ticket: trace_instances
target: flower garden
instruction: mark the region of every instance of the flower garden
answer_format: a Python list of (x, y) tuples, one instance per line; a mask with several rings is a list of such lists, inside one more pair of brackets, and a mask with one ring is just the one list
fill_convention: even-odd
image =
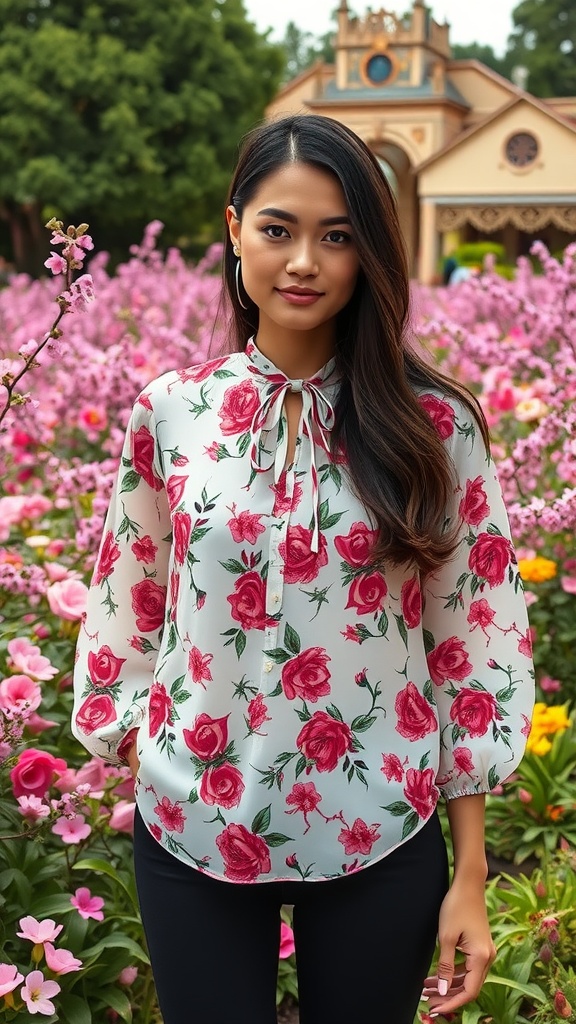
[[(134, 788), (128, 772), (89, 758), (70, 734), (71, 678), (76, 637), (129, 413), (136, 394), (154, 377), (173, 367), (200, 363), (219, 352), (226, 329), (220, 306), (219, 246), (212, 247), (198, 266), (187, 266), (178, 250), (159, 251), (160, 222), (152, 222), (128, 261), (110, 275), (105, 254), (92, 255), (89, 272), (72, 281), (93, 245), (85, 225), (67, 231), (53, 221), (52, 278), (34, 282), (17, 275), (0, 293), (0, 473), (4, 483), (0, 506), (0, 1022), (40, 1019), (85, 1024), (118, 1021), (160, 1024), (138, 911), (130, 863)], [(487, 846), (492, 869), (487, 896), (498, 956), (479, 999), (452, 1020), (467, 1024), (542, 1024), (575, 1018), (576, 998), (576, 544), (576, 244), (558, 261), (537, 243), (530, 260), (521, 260), (512, 281), (503, 280), (487, 263), (482, 274), (453, 288), (413, 288), (413, 333), (432, 361), (471, 387), (480, 398), (489, 423), (528, 600), (531, 631), (517, 643), (534, 646), (538, 704), (527, 730), (528, 752), (513, 778), (488, 796)], [(286, 908), (279, 953), (278, 1000), (297, 999), (293, 943)], [(471, 629), (485, 631), (494, 612), (480, 590)], [(100, 666), (103, 693), (114, 680), (114, 664)], [(430, 1022), (423, 1003), (419, 1021)]]

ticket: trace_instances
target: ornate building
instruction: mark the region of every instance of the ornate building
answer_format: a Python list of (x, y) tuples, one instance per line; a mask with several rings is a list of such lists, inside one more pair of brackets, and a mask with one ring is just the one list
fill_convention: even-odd
[(317, 63), (287, 84), (268, 108), (268, 117), (306, 111), (336, 118), (349, 126), (372, 148), (394, 188), (414, 276), (427, 283), (437, 279), (441, 261), (459, 242), (490, 238), (503, 243), (510, 260), (528, 251), (531, 241), (541, 237), (554, 252), (576, 238), (576, 98), (539, 100), (475, 60), (452, 60), (448, 25), (435, 22), (423, 1), (414, 0), (411, 12), (402, 19), (384, 10), (353, 17), (345, 0), (340, 1), (334, 65)]

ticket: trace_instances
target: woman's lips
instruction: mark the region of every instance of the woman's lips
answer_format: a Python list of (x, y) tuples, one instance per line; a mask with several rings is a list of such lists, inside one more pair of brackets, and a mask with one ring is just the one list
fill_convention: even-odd
[(286, 301), (291, 304), (302, 306), (308, 306), (313, 304), (321, 298), (324, 293), (308, 291), (295, 291), (276, 289), (279, 295)]

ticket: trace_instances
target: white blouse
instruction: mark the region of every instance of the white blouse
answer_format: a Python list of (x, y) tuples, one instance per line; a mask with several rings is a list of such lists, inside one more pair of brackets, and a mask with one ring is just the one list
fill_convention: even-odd
[[(348, 484), (344, 459), (331, 456), (329, 441), (339, 383), (332, 360), (312, 380), (290, 381), (250, 342), (246, 350), (158, 378), (137, 398), (129, 424), (115, 493), (109, 509), (77, 650), (73, 732), (89, 751), (117, 764), (128, 733), (136, 727), (140, 768), (135, 791), (139, 809), (152, 835), (179, 859), (213, 876), (239, 883), (289, 879), (321, 880), (358, 870), (384, 857), (423, 827), (439, 799), (486, 792), (511, 774), (523, 754), (533, 699), (533, 675), (526, 609), (497, 476), (477, 426), (466, 407), (437, 392), (419, 395), (455, 462), (458, 483), (447, 517), (459, 517), (461, 532), (457, 555), (422, 586), (414, 565), (378, 570), (370, 561), (375, 528)], [(293, 465), (286, 470), (287, 427), (282, 405), (287, 390), (302, 392), (303, 404)]]

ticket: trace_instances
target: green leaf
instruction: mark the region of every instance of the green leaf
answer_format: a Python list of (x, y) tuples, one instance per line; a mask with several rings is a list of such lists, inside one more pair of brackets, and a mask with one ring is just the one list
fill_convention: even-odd
[(131, 1004), (129, 999), (126, 993), (122, 991), (116, 986), (110, 985), (99, 991), (99, 997), (114, 1010), (115, 1010), (122, 1020), (130, 1024), (133, 1020)]
[(381, 807), (390, 813), (394, 816), (402, 816), (407, 814), (411, 811), (411, 807), (408, 803), (401, 801), (396, 801), (391, 804)]
[(72, 865), (73, 870), (80, 871), (94, 871), (103, 873), (109, 877), (124, 890), (133, 905), (137, 908), (138, 905), (135, 892), (133, 880), (130, 875), (130, 880), (133, 884), (129, 884), (109, 862), (98, 858), (87, 858), (77, 862)]
[(547, 997), (538, 985), (529, 983), (524, 984), (508, 977), (499, 977), (498, 975), (489, 973), (484, 981), (484, 985), (494, 984), (510, 988), (539, 1003), (546, 1003)]
[(270, 847), (278, 847), (288, 842), (294, 841), (289, 837), (283, 834), (279, 833), (267, 833), (262, 837), (266, 843)]
[(352, 721), (351, 726), (352, 731), (357, 732), (363, 732), (370, 728), (376, 720), (376, 716), (359, 716)]
[(407, 838), (416, 827), (419, 821), (419, 815), (414, 811), (413, 811), (407, 815), (403, 826), (402, 835), (402, 839)]
[(235, 648), (238, 659), (240, 658), (246, 646), (246, 635), (242, 630), (238, 630), (235, 640)]
[(107, 935), (93, 946), (88, 949), (82, 951), (82, 958), (85, 960), (97, 960), (101, 953), (111, 948), (119, 948), (130, 954), (131, 956), (144, 963), (149, 965), (149, 959), (147, 955), (140, 945), (127, 935), (120, 932), (114, 932)]
[(290, 660), (290, 655), (282, 648), (277, 648), (272, 650), (266, 651), (264, 652), (265, 656), (273, 661), (277, 664), (281, 664), (289, 660)]
[(225, 562), (218, 563), (225, 569), (229, 572), (233, 574), (242, 574), (246, 572), (246, 566), (238, 560), (230, 559)]
[(435, 639), (433, 634), (427, 629), (423, 629), (422, 633), (423, 637), (425, 652), (427, 654), (431, 653), (435, 646)]
[(395, 618), (400, 635), (405, 646), (408, 647), (407, 640), (408, 636), (406, 627), (403, 616), (399, 614), (394, 614), (394, 618)]
[(92, 1024), (92, 1016), (90, 1008), (87, 1002), (82, 998), (72, 993), (64, 993), (57, 1001), (57, 1006), (59, 1013), (59, 1018), (66, 1021), (74, 1022), (74, 1024)]
[(136, 489), (140, 481), (141, 477), (135, 470), (131, 470), (125, 474), (122, 480), (121, 493), (130, 492)]
[(298, 634), (287, 622), (284, 633), (284, 644), (288, 651), (294, 655), (299, 655), (301, 648), (301, 642)]
[(271, 805), (268, 805), (267, 807), (259, 811), (255, 816), (252, 822), (251, 831), (257, 834), (264, 833), (268, 828), (270, 824), (271, 814)]

